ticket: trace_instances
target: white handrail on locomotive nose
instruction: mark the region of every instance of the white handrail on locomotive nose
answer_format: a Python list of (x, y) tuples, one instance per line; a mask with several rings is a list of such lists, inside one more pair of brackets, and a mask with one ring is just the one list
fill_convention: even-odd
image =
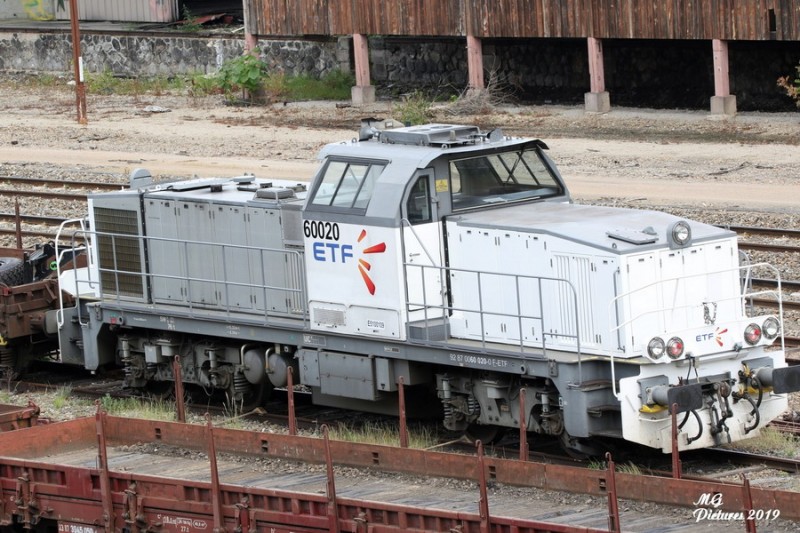
[[(59, 307), (56, 313), (56, 320), (58, 329), (62, 328), (64, 324), (64, 310), (62, 278), (61, 263), (65, 254), (78, 248), (75, 243), (75, 239), (77, 234), (87, 235), (86, 222), (85, 218), (66, 219), (60, 224), (55, 236), (56, 264), (56, 272), (59, 283)], [(78, 268), (72, 268), (75, 297), (79, 297), (80, 293), (79, 286), (86, 283), (90, 289), (96, 290), (97, 281), (91, 280), (91, 266), (93, 262), (92, 255), (86, 242), (86, 247), (88, 279), (84, 280), (80, 280), (78, 274)], [(73, 230), (70, 239), (72, 242), (70, 248), (60, 249), (60, 244), (65, 227), (79, 223), (80, 230)]]
[[(757, 268), (765, 268), (773, 272), (777, 283), (777, 289), (771, 290), (748, 292), (745, 286), (738, 295), (718, 299), (717, 302), (735, 300), (745, 301), (761, 295), (774, 295), (778, 304), (778, 318), (780, 325), (780, 337), (781, 349), (785, 351), (785, 341), (783, 333), (783, 326), (784, 320), (783, 315), (781, 278), (779, 270), (773, 265), (769, 263), (756, 263), (715, 271), (692, 274), (658, 280), (621, 294), (610, 300), (608, 307), (610, 323), (614, 323), (612, 313), (616, 314), (619, 301), (637, 292), (667, 283), (684, 281), (691, 278), (719, 275), (736, 271), (746, 271), (746, 275), (749, 279), (751, 271)], [(622, 328), (631, 324), (646, 315), (678, 309), (684, 309), (696, 306), (696, 301), (694, 303), (668, 307), (656, 308), (643, 312), (610, 329), (612, 333), (618, 331)], [(610, 357), (612, 384), (612, 392), (616, 398), (620, 399), (616, 384), (615, 373), (615, 354), (611, 352)]]

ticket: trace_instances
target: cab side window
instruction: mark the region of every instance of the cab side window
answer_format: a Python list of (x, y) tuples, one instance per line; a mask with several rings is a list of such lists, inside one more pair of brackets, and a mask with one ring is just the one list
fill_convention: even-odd
[(373, 194), (375, 183), (385, 167), (384, 162), (363, 162), (329, 161), (324, 171), (322, 180), (310, 204), (322, 207), (335, 208), (341, 211), (346, 210), (365, 211)]
[(415, 183), (410, 192), (406, 205), (407, 219), (413, 225), (432, 221), (431, 197), (430, 193), (429, 176), (421, 176)]

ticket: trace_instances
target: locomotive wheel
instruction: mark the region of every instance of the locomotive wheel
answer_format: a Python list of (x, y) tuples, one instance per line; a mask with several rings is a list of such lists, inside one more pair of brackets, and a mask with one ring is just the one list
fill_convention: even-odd
[(268, 379), (264, 379), (261, 383), (256, 385), (252, 384), (250, 390), (244, 394), (241, 400), (237, 400), (232, 407), (242, 413), (248, 413), (259, 407), (263, 406), (270, 397), (274, 388)]
[(504, 433), (499, 426), (491, 425), (478, 424), (472, 423), (464, 431), (464, 435), (470, 442), (475, 443), (479, 440), (485, 445), (498, 442)]
[(24, 283), (24, 264), (20, 259), (12, 257), (0, 257), (0, 284), (4, 284), (10, 287), (20, 285)]
[(148, 381), (145, 387), (145, 391), (148, 396), (156, 400), (167, 400), (174, 397), (174, 382), (168, 381)]

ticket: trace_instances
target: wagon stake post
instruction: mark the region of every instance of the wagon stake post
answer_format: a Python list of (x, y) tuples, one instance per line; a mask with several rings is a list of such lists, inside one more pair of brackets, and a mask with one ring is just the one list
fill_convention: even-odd
[(186, 422), (184, 393), (184, 388), (182, 378), (182, 370), (180, 356), (176, 355), (173, 361), (173, 371), (175, 383), (174, 385), (176, 404), (176, 412), (178, 421), (184, 423)]
[(96, 400), (96, 431), (98, 447), (98, 460), (100, 468), (100, 485), (103, 510), (103, 520), (105, 525), (106, 531), (112, 531), (115, 520), (114, 514), (108, 463), (106, 429), (106, 418), (107, 414), (102, 408), (100, 400)]
[(295, 409), (293, 368), (290, 365), (287, 369), (287, 388), (288, 410), (288, 414), (289, 436), (297, 436), (297, 427)]
[(480, 529), (481, 533), (488, 533), (492, 530), (490, 517), (486, 473), (486, 468), (483, 444), (479, 439), (476, 443), (479, 475), (479, 491), (480, 493), (479, 508), (481, 522), (480, 523)]
[(214, 438), (213, 426), (210, 414), (206, 412), (208, 447), (207, 445), (210, 468), (212, 500), (212, 507), (214, 522), (214, 526), (213, 533), (225, 533), (224, 520), (224, 515), (222, 505), (220, 483)]
[(615, 470), (615, 465), (611, 453), (606, 453), (608, 479), (607, 480), (608, 506), (608, 515), (609, 531), (617, 533), (621, 532), (619, 511), (616, 487)]
[(329, 429), (327, 425), (322, 425), (324, 444), (327, 482), (326, 480), (326, 493), (328, 501), (328, 507), (329, 533), (340, 533), (338, 508), (335, 485), (335, 478), (333, 464), (332, 454), (330, 446)]
[(756, 523), (753, 514), (753, 506), (752, 497), (749, 480), (747, 479), (746, 475), (742, 474), (743, 484), (742, 483), (743, 497), (743, 503), (745, 519), (745, 531), (748, 533), (756, 533)]
[(400, 434), (399, 436), (401, 448), (408, 448), (409, 445), (408, 436), (406, 410), (404, 383), (404, 377), (400, 376), (398, 380), (399, 420), (399, 426)]

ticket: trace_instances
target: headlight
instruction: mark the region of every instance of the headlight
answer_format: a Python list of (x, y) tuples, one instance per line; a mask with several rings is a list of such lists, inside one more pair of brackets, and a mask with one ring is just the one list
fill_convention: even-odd
[(667, 353), (670, 358), (674, 360), (679, 358), (683, 355), (684, 349), (684, 345), (683, 340), (677, 337), (673, 337), (668, 341), (667, 346)]
[(661, 338), (655, 337), (648, 344), (647, 350), (649, 355), (652, 359), (657, 359), (661, 358), (664, 354), (665, 350), (665, 343)]
[(768, 317), (763, 323), (762, 328), (762, 332), (763, 336), (770, 340), (774, 340), (780, 332), (780, 324), (776, 317)]
[(754, 345), (760, 341), (762, 334), (761, 328), (756, 324), (751, 324), (746, 327), (744, 334), (745, 341), (750, 345)]
[(685, 246), (691, 241), (691, 229), (687, 221), (678, 221), (670, 228), (670, 235), (673, 242), (679, 246)]

